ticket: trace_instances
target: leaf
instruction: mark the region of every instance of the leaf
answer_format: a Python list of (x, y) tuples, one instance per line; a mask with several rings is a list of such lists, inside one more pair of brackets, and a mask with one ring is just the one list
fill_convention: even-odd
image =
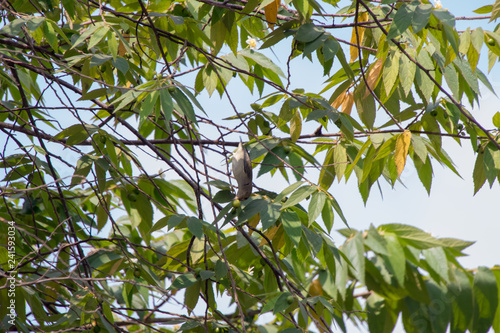
[(335, 147), (330, 147), (326, 154), (324, 162), (320, 172), (319, 181), (319, 185), (323, 190), (328, 190), (332, 184), (335, 177), (335, 170), (334, 161)]
[(280, 0), (273, 0), (273, 1), (264, 7), (265, 15), (268, 27), (272, 29), (277, 21), (277, 15), (279, 8), (280, 4)]
[(339, 50), (340, 46), (337, 40), (333, 39), (333, 37), (329, 38), (324, 42), (323, 47), (323, 51), (324, 61), (326, 62), (334, 58), (334, 57), (337, 53)]
[(174, 290), (183, 289), (193, 285), (197, 282), (197, 279), (195, 274), (191, 272), (183, 274), (182, 274), (176, 277), (169, 288), (167, 289), (172, 290)]
[(285, 210), (287, 211), (282, 212), (281, 217), (282, 224), (285, 231), (288, 236), (293, 242), (297, 246), (299, 246), (300, 241), (302, 234), (302, 224), (299, 217), (295, 212), (289, 210)]
[(347, 240), (342, 247), (342, 251), (347, 257), (352, 265), (352, 269), (354, 270), (354, 275), (361, 284), (365, 284), (365, 262), (363, 238), (363, 234), (358, 232), (352, 237)]
[(351, 115), (352, 105), (353, 107), (354, 101), (354, 96), (352, 92), (348, 92), (350, 93), (346, 93), (345, 97), (342, 103), (342, 109), (341, 111), (346, 114)]
[(93, 156), (89, 155), (83, 155), (77, 162), (74, 174), (73, 174), (71, 182), (71, 186), (73, 186), (81, 183), (85, 181), (90, 171), (95, 159)]
[(357, 110), (359, 116), (361, 120), (369, 129), (373, 128), (375, 120), (376, 112), (374, 99), (372, 95), (366, 95), (366, 87), (364, 84), (360, 84), (354, 93), (354, 100)]
[(93, 47), (101, 41), (108, 32), (110, 28), (108, 27), (110, 26), (101, 26), (101, 27), (93, 32), (88, 43), (88, 46), (87, 46), (89, 49)]
[(389, 40), (403, 34), (408, 28), (412, 23), (416, 6), (412, 4), (411, 5), (404, 3), (397, 11), (394, 17), (388, 33), (386, 38)]
[(450, 323), (451, 332), (465, 332), (469, 326), (474, 312), (470, 310), (473, 303), (473, 296), (471, 283), (466, 273), (456, 269), (455, 274), (456, 278), (448, 287), (450, 296), (452, 301), (452, 318)]
[(366, 300), (366, 308), (367, 314), (368, 328), (370, 332), (377, 332), (388, 333), (392, 332), (397, 321), (398, 315), (390, 305), (390, 300), (384, 298), (376, 293), (372, 293)]
[(309, 225), (316, 221), (316, 220), (321, 213), (325, 204), (327, 197), (325, 193), (323, 192), (318, 192), (313, 194), (309, 203), (308, 212), (308, 223)]
[(292, 118), (290, 123), (290, 127), (291, 141), (295, 143), (299, 138), (301, 134), (302, 124), (302, 120), (300, 114), (301, 113), (297, 110)]
[(239, 52), (239, 54), (244, 56), (246, 58), (253, 61), (263, 67), (269, 69), (273, 72), (277, 74), (278, 76), (285, 77), (285, 76), (281, 69), (276, 65), (267, 57), (261, 53), (248, 49), (244, 49)]
[[(404, 90), (405, 96), (408, 96), (413, 84), (415, 76), (416, 70), (416, 64), (409, 59), (405, 56), (400, 57), (399, 66), (399, 73), (400, 83)], [(411, 53), (412, 48), (407, 52)], [(413, 54), (413, 58), (415, 58), (415, 54)]]
[(203, 221), (202, 221), (195, 217), (188, 217), (187, 221), (187, 226), (190, 232), (199, 239), (200, 239), (204, 236), (203, 229)]
[(171, 96), (175, 99), (180, 108), (179, 112), (180, 111), (185, 115), (187, 119), (191, 121), (195, 124), (197, 124), (197, 122), (194, 110), (192, 105), (189, 100), (179, 89), (176, 89), (171, 92), (170, 91)]
[(219, 280), (227, 275), (228, 271), (226, 264), (221, 260), (217, 260), (216, 264), (215, 265), (215, 276), (216, 280)]
[(429, 265), (444, 281), (448, 282), (449, 280), (447, 260), (445, 252), (442, 247), (435, 247), (428, 249), (424, 249), (422, 252), (424, 256), (426, 261)]
[(260, 216), (262, 224), (262, 230), (266, 230), (270, 227), (275, 224), (275, 223), (278, 219), (281, 213), (281, 205), (276, 203), (269, 203), (271, 204), (266, 204), (262, 209), (261, 207)]
[[(358, 39), (361, 46), (362, 44), (365, 31), (365, 28), (361, 26), (360, 25), (357, 29), (353, 28), (352, 31), (351, 41), (350, 52), (350, 62), (352, 63), (357, 59), (359, 54), (358, 47)], [(363, 12), (358, 16), (357, 23), (359, 24), (368, 20), (368, 12)]]
[(496, 0), (492, 7), (491, 12), (491, 17), (489, 22), (490, 22), (497, 19), (499, 16), (500, 18), (500, 2)]
[(496, 112), (492, 119), (493, 125), (498, 128), (500, 128), (500, 112)]
[(412, 23), (413, 33), (416, 34), (422, 30), (423, 29), (424, 29), (428, 22), (432, 11), (433, 6), (429, 4), (420, 4), (416, 7), (412, 21)]
[[(97, 227), (98, 231), (101, 231), (104, 226), (105, 226), (109, 216), (108, 215), (110, 210), (108, 209), (110, 208), (109, 204), (111, 200), (111, 196), (110, 195), (106, 195), (102, 198), (101, 198), (99, 203), (96, 208), (97, 218)], [(105, 207), (101, 204), (104, 203)]]
[(498, 305), (498, 289), (495, 276), (491, 270), (485, 267), (479, 267), (477, 272), (474, 277), (473, 284), (474, 312), (473, 310), (472, 332), (488, 332), (493, 322)]
[(473, 11), (474, 13), (479, 14), (484, 14), (491, 13), (493, 6), (491, 5), (485, 5)]
[[(372, 90), (374, 90), (376, 86), (376, 85), (380, 78), (380, 74), (384, 64), (384, 60), (383, 58), (379, 58), (375, 63), (371, 65), (368, 71), (368, 75), (366, 77), (366, 83), (368, 87)], [(367, 89), (366, 94), (369, 94), (369, 91)]]
[(388, 97), (398, 77), (400, 63), (399, 58), (400, 60), (400, 53), (396, 51), (392, 56), (387, 58), (385, 62), (383, 72), (383, 76), (382, 74), (385, 90)]
[(295, 38), (297, 41), (305, 43), (311, 42), (318, 38), (320, 36), (325, 32), (323, 28), (319, 27), (312, 23), (307, 23), (302, 25), (301, 25), (297, 31)]
[(329, 204), (325, 204), (323, 207), (323, 209), (321, 215), (323, 222), (329, 233), (330, 233), (333, 226), (334, 220), (334, 216), (332, 206)]
[(273, 312), (273, 314), (276, 314), (281, 312), (287, 309), (290, 305), (290, 304), (287, 299), (293, 295), (289, 292), (283, 292), (277, 299), (274, 305)]
[(305, 199), (310, 195), (317, 191), (317, 187), (310, 185), (306, 185), (301, 187), (295, 191), (293, 193), (283, 205), (282, 210), (289, 207), (293, 206), (299, 203)]
[(414, 159), (414, 164), (421, 182), (427, 191), (428, 195), (430, 195), (430, 191), (433, 177), (433, 171), (432, 167), (431, 160), (430, 158), (426, 158), (425, 163), (422, 163), (421, 158), (416, 158), (418, 159)]
[(388, 268), (396, 279), (400, 287), (404, 287), (405, 275), (406, 264), (406, 260), (403, 248), (399, 242), (397, 237), (392, 234), (385, 234), (384, 238), (386, 242), (388, 254), (387, 256), (384, 256), (384, 261), (388, 264)]
[(161, 89), (160, 92), (160, 101), (161, 109), (165, 118), (165, 123), (168, 124), (172, 117), (173, 110), (174, 108), (172, 98), (170, 94), (167, 89)]
[(433, 15), (442, 23), (447, 26), (453, 28), (455, 27), (455, 18), (452, 13), (445, 9), (433, 9), (432, 11), (432, 15)]
[(200, 295), (201, 283), (201, 281), (196, 281), (196, 283), (186, 288), (185, 294), (184, 297), (184, 305), (185, 305), (187, 309), (189, 314), (191, 314), (196, 306), (197, 303)]
[(403, 133), (399, 134), (396, 140), (395, 151), (395, 161), (398, 177), (400, 176), (405, 166), (409, 148), (411, 140), (411, 133), (409, 130), (405, 130)]

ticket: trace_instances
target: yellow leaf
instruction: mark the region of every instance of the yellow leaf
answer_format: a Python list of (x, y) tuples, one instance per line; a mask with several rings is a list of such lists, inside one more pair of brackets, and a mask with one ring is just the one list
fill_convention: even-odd
[(409, 130), (405, 130), (404, 132), (399, 135), (396, 140), (395, 151), (395, 161), (398, 177), (400, 176), (405, 166), (408, 152), (411, 140), (411, 133)]
[(350, 115), (354, 101), (354, 97), (352, 92), (348, 93), (346, 93), (344, 100), (342, 104), (342, 112)]
[(274, 3), (272, 2), (264, 7), (266, 22), (267, 20), (268, 27), (272, 29), (277, 21), (277, 15), (280, 4), (280, 0), (275, 0)]
[[(125, 47), (122, 41), (120, 39), (118, 47), (118, 55), (123, 57), (127, 52)], [(130, 40), (130, 36), (127, 34), (123, 34), (124, 39), (128, 42)]]
[[(272, 240), (276, 234), (279, 228), (279, 226), (274, 226), (270, 228), (263, 234), (268, 238), (268, 239), (272, 241)], [(260, 241), (259, 247), (264, 245), (268, 244), (266, 239), (264, 238), (262, 238), (261, 243)]]
[[(257, 226), (260, 220), (260, 213), (257, 214), (253, 216), (253, 217), (249, 219), (248, 224), (249, 225), (254, 228)], [(252, 235), (253, 231), (252, 229), (249, 229), (249, 235)]]
[(296, 142), (299, 138), (301, 133), (302, 121), (299, 111), (296, 111), (291, 120), (290, 125), (290, 130), (291, 138), (292, 142)]
[(323, 290), (320, 282), (319, 279), (314, 279), (316, 280), (313, 280), (309, 288), (309, 294), (314, 297), (315, 296), (319, 296), (323, 295)]
[[(375, 89), (377, 83), (380, 77), (380, 73), (384, 63), (383, 58), (379, 58), (375, 63), (371, 65), (367, 75), (366, 78), (366, 84), (371, 90)], [(370, 93), (369, 89), (366, 89), (365, 96), (365, 97), (369, 95)]]
[(346, 95), (347, 91), (347, 88), (345, 91), (340, 94), (339, 95), (331, 104), (331, 106), (337, 109), (339, 109), (341, 105), (342, 105)]
[[(357, 42), (356, 31), (359, 35), (359, 41), (360, 45), (362, 43), (365, 31), (365, 28), (361, 27), (358, 27), (357, 30), (353, 28), (351, 40), (351, 44), (350, 49), (350, 54), (351, 58), (350, 61), (351, 63), (355, 61), (358, 57), (358, 44)], [(358, 24), (362, 22), (363, 22), (367, 21), (368, 17), (368, 12), (364, 12), (358, 16)]]

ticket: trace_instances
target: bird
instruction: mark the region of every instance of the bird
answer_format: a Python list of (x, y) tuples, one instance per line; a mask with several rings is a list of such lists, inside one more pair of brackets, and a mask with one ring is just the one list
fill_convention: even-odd
[(232, 161), (232, 168), (233, 174), (238, 184), (238, 191), (236, 195), (235, 199), (240, 200), (245, 200), (251, 195), (252, 191), (252, 166), (250, 157), (242, 142), (240, 137), (240, 142), (237, 149), (233, 154)]

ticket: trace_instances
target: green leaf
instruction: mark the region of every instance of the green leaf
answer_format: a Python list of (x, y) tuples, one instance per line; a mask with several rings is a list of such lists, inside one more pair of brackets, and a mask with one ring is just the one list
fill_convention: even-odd
[(442, 247), (433, 247), (435, 248), (425, 249), (422, 252), (426, 260), (429, 265), (444, 281), (448, 282), (449, 280), (448, 268), (446, 255)]
[(400, 62), (400, 52), (396, 52), (386, 59), (383, 69), (383, 76), (382, 76), (386, 93), (389, 95), (398, 77)]
[(323, 54), (324, 60), (325, 62), (330, 60), (333, 59), (339, 50), (340, 46), (337, 40), (336, 40), (332, 38), (329, 38), (324, 42), (323, 47)]
[(275, 224), (281, 213), (281, 205), (276, 203), (269, 203), (271, 204), (267, 204), (261, 209), (260, 214), (262, 225), (262, 230), (266, 230), (270, 227)]
[(215, 272), (214, 271), (206, 270), (201, 270), (199, 273), (199, 274), (201, 281), (204, 281), (211, 278), (211, 277), (215, 276)]
[(204, 236), (203, 229), (203, 221), (197, 218), (193, 217), (188, 217), (187, 221), (187, 226), (190, 232), (199, 239), (200, 239)]
[(432, 9), (432, 14), (440, 21), (445, 25), (446, 25), (453, 28), (455, 27), (455, 18), (448, 10), (444, 9)]
[(457, 57), (453, 62), (457, 66), (468, 85), (476, 94), (479, 94), (479, 87), (477, 77), (474, 73), (469, 63), (465, 60), (461, 58)]
[(366, 304), (368, 327), (370, 332), (375, 332), (388, 333), (392, 332), (396, 323), (398, 316), (398, 312), (391, 308), (390, 301), (375, 293), (373, 293), (366, 299)]
[(165, 118), (165, 123), (168, 124), (172, 117), (172, 115), (174, 107), (171, 95), (170, 94), (167, 89), (161, 89), (160, 92), (160, 101), (161, 109)]
[(452, 318), (450, 323), (451, 325), (451, 332), (465, 332), (470, 325), (474, 311), (470, 311), (473, 304), (473, 296), (471, 283), (466, 273), (465, 273), (460, 270), (455, 270), (455, 280), (448, 287), (450, 298), (452, 301)]
[(397, 11), (394, 17), (387, 36), (388, 40), (396, 37), (404, 33), (412, 23), (416, 6), (412, 4), (411, 5), (404, 3)]
[(388, 254), (384, 259), (388, 265), (388, 268), (396, 279), (399, 285), (403, 288), (405, 279), (406, 259), (404, 253), (403, 248), (399, 242), (397, 236), (389, 234), (385, 234), (385, 238)]
[(201, 288), (201, 281), (195, 281), (197, 282), (193, 284), (186, 288), (185, 294), (184, 297), (184, 305), (185, 305), (187, 309), (189, 314), (191, 314), (195, 307), (198, 302), (199, 297)]
[[(408, 59), (405, 55), (399, 59), (399, 73), (400, 83), (407, 97), (411, 89), (414, 81), (416, 70), (416, 64)], [(415, 58), (415, 54), (413, 54), (413, 58)]]
[(493, 144), (489, 144), (484, 148), (483, 161), (484, 170), (486, 178), (489, 182), (491, 187), (500, 170), (500, 151)]
[(91, 36), (87, 47), (90, 48), (94, 47), (97, 44), (101, 41), (108, 32), (110, 28), (108, 27), (110, 26), (101, 26), (101, 27), (97, 29), (93, 32)]
[(416, 7), (412, 21), (413, 33), (416, 34), (422, 30), (427, 24), (429, 20), (433, 6), (429, 4), (421, 4)]
[(459, 98), (459, 81), (458, 74), (453, 64), (450, 64), (444, 68), (444, 72), (443, 73), (449, 88), (453, 94), (454, 98)]
[(192, 121), (195, 125), (197, 122), (194, 110), (192, 105), (188, 98), (178, 89), (176, 89), (171, 92), (170, 93), (177, 103), (179, 107), (181, 112), (186, 116), (188, 120)]
[(497, 19), (499, 16), (500, 18), (500, 2), (496, 0), (492, 7), (491, 12), (491, 17), (489, 22), (490, 22)]
[(302, 229), (310, 246), (311, 250), (312, 248), (313, 255), (317, 255), (321, 249), (323, 244), (323, 240), (320, 235), (316, 232), (302, 225)]
[(288, 236), (293, 242), (297, 246), (299, 246), (300, 241), (302, 234), (302, 224), (299, 217), (295, 212), (288, 210), (281, 213), (281, 220), (285, 231)]
[(314, 222), (315, 222), (318, 217), (321, 213), (325, 204), (327, 197), (325, 193), (323, 192), (318, 192), (313, 194), (309, 203), (308, 212), (308, 220), (309, 225)]
[(384, 237), (381, 236), (378, 231), (373, 225), (370, 225), (370, 227), (367, 232), (367, 235), (365, 239), (365, 245), (369, 247), (370, 249), (376, 253), (383, 255), (388, 255), (387, 243)]
[(472, 332), (488, 332), (493, 322), (498, 305), (498, 289), (495, 276), (491, 270), (485, 267), (479, 267), (477, 272), (474, 277), (473, 284), (473, 294), (474, 302), (472, 328)]
[(295, 205), (299, 203), (305, 199), (310, 195), (317, 191), (317, 187), (316, 187), (312, 185), (306, 185), (301, 187), (295, 191), (293, 193), (283, 205), (282, 209), (284, 209)]
[[(370, 94), (365, 97), (365, 89), (356, 89), (354, 95), (355, 103), (358, 114), (361, 120), (369, 129), (373, 128), (375, 120), (376, 112), (374, 97)], [(361, 87), (365, 87), (362, 84)], [(397, 70), (396, 73), (397, 76)]]
[(273, 72), (277, 74), (278, 76), (285, 77), (285, 76), (281, 69), (276, 65), (268, 58), (264, 55), (258, 52), (248, 49), (245, 49), (238, 52), (246, 58), (253, 61), (263, 67), (269, 69)]
[(334, 158), (336, 148), (330, 147), (326, 154), (324, 162), (320, 172), (319, 181), (319, 185), (323, 190), (328, 190), (332, 184), (335, 177), (335, 173)]
[(274, 305), (273, 312), (273, 314), (276, 314), (281, 312), (287, 309), (290, 305), (290, 304), (287, 300), (288, 297), (293, 295), (292, 294), (288, 292), (284, 292), (278, 297)]
[(316, 39), (321, 35), (324, 34), (324, 30), (322, 27), (318, 27), (313, 23), (308, 23), (301, 25), (297, 31), (295, 38), (297, 41), (306, 43), (312, 41)]
[(228, 271), (226, 264), (221, 260), (217, 260), (216, 264), (215, 265), (215, 274), (216, 280), (219, 280), (227, 275)]
[(176, 277), (169, 288), (167, 289), (172, 290), (174, 290), (183, 289), (193, 285), (197, 282), (197, 278), (195, 274), (190, 272), (188, 273), (182, 274)]
[(333, 226), (334, 220), (334, 216), (332, 208), (333, 207), (329, 204), (325, 204), (323, 207), (323, 209), (321, 215), (323, 222), (329, 233), (330, 233)]
[(427, 158), (423, 164), (421, 160), (422, 159), (418, 158), (414, 159), (414, 163), (415, 167), (417, 170), (418, 176), (421, 182), (425, 188), (428, 194), (430, 196), (430, 192), (432, 183), (433, 175), (433, 171), (432, 167), (431, 160), (430, 158)]
[(75, 171), (72, 177), (71, 183), (71, 187), (85, 181), (90, 171), (95, 159), (96, 158), (90, 155), (84, 155), (77, 161)]
[(342, 247), (342, 251), (347, 257), (351, 263), (354, 275), (361, 284), (365, 284), (365, 261), (364, 250), (363, 237), (362, 233), (358, 232), (352, 237), (347, 240)]
[(301, 134), (302, 128), (302, 120), (299, 111), (296, 111), (293, 116), (290, 123), (290, 127), (291, 141), (295, 143), (299, 138)]
[(254, 200), (247, 199), (242, 206), (242, 211), (238, 215), (240, 223), (244, 222), (250, 219), (263, 210), (268, 204), (266, 200), (262, 199), (256, 199), (250, 198)]
[(492, 119), (493, 123), (495, 127), (500, 128), (500, 112), (496, 112)]
[(485, 5), (473, 11), (474, 13), (479, 14), (484, 14), (491, 13), (493, 6), (491, 5)]

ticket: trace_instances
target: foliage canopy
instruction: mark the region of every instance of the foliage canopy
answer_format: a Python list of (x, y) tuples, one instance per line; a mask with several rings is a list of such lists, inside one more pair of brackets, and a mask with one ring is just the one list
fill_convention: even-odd
[[(365, 203), (374, 184), (387, 181), (393, 187), (408, 164), (413, 164), (427, 193), (431, 190), (434, 165), (440, 164), (458, 173), (442, 145), (443, 136), (471, 144), (475, 152), (474, 192), (500, 181), (500, 112), (492, 115), (493, 130), (477, 121), (472, 110), (480, 101), (480, 89), (494, 90), (487, 76), (500, 57), (500, 26), (488, 30), (481, 22), (494, 22), (500, 15), (500, 0), (476, 10), (471, 19), (477, 26), (458, 31), (453, 13), (430, 1), (242, 0), (122, 0), (82, 1), (60, 0), (3, 1), (0, 35), (0, 133), (3, 142), (0, 217), (0, 325), (4, 330), (33, 331), (263, 332), (346, 331), (346, 323), (367, 326), (371, 332), (392, 332), (399, 317), (407, 332), (475, 332), (500, 331), (500, 271), (498, 267), (467, 270), (457, 260), (472, 243), (456, 239), (434, 237), (414, 226), (388, 224), (362, 231), (350, 226), (331, 191), (334, 181), (356, 181)], [(244, 137), (254, 166), (254, 194), (240, 205), (232, 202), (235, 191), (229, 165), (239, 135)], [(291, 72), (306, 62), (316, 63), (324, 79), (319, 89), (310, 91), (309, 82), (297, 82)], [(335, 221), (346, 241), (339, 247), (329, 236)], [(220, 111), (218, 97), (227, 100), (232, 109)], [(249, 105), (239, 105), (246, 93), (257, 99)], [(289, 186), (278, 189), (274, 179), (283, 177)], [(487, 57), (487, 68), (481, 68), (480, 56)], [(15, 303), (15, 317), (6, 305)]]

